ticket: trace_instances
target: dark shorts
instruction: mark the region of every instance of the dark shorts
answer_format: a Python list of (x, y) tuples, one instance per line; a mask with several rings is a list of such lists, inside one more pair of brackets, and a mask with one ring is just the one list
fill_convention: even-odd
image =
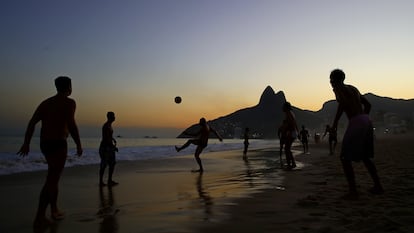
[(351, 161), (358, 161), (370, 158), (372, 158), (374, 155), (373, 127), (368, 115), (360, 115), (354, 117), (349, 120), (349, 124), (343, 138), (341, 154), (341, 159)]
[(65, 154), (67, 154), (67, 142), (66, 140), (45, 140), (40, 142), (40, 148), (42, 153), (46, 156), (54, 155), (55, 154), (59, 153), (66, 152)]
[(40, 148), (47, 161), (49, 169), (59, 169), (57, 170), (63, 169), (67, 156), (67, 141), (63, 139), (61, 140), (42, 140), (40, 143)]
[(191, 139), (191, 143), (198, 146), (198, 147), (203, 149), (208, 146), (207, 142), (205, 142), (199, 139)]
[(111, 166), (115, 165), (116, 162), (115, 157), (115, 147), (111, 145), (107, 146), (103, 146), (101, 145), (99, 149), (99, 153), (101, 160), (101, 166), (107, 166), (107, 165)]

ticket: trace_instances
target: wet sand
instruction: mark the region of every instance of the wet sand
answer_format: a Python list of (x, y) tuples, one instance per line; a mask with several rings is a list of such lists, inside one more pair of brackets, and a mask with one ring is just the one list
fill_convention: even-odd
[[(113, 232), (193, 232), (198, 231), (200, 225), (207, 222), (215, 224), (229, 218), (227, 211), (230, 206), (236, 205), (236, 201), (264, 189), (282, 184), (282, 171), (278, 164), (278, 158), (265, 150), (250, 151), (252, 158), (248, 161), (242, 161), (242, 151), (214, 152), (202, 155), (202, 160), (206, 171), (202, 174), (189, 172), (198, 166), (192, 155), (163, 159), (140, 161), (119, 162), (116, 167), (114, 178), (120, 184), (111, 188), (98, 186), (98, 165), (65, 168), (60, 184), (59, 206), (65, 213), (65, 220), (57, 221), (49, 227), (35, 232)], [(42, 171), (0, 176), (0, 201), (2, 212), (0, 216), (0, 232), (33, 232), (32, 223), (36, 210), (39, 192), (47, 172)], [(189, 153), (194, 151), (189, 149)]]
[(414, 136), (412, 133), (397, 135), (381, 135), (377, 138), (375, 146), (375, 162), (385, 190), (384, 195), (372, 195), (367, 191), (372, 185), (372, 181), (362, 162), (354, 165), (356, 179), (360, 195), (359, 199), (353, 201), (341, 199), (348, 189), (337, 154), (329, 156), (326, 142), (310, 146), (311, 155), (297, 155), (297, 160), (307, 164), (303, 169), (287, 173), (285, 191), (269, 189), (250, 198), (239, 200), (239, 205), (229, 210), (231, 218), (218, 225), (205, 225), (201, 228), (201, 232), (307, 232), (311, 233), (322, 232), (359, 232), (371, 233), (386, 232), (414, 232), (414, 149), (413, 144)]

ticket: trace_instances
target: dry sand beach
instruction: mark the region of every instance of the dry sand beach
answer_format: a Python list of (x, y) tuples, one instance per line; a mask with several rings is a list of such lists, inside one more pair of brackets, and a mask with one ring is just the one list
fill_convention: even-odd
[[(355, 169), (359, 189), (361, 193), (359, 200), (353, 201), (342, 200), (341, 196), (348, 190), (337, 155), (329, 156), (326, 142), (310, 146), (311, 155), (297, 154), (296, 158), (300, 167), (292, 171), (284, 171), (279, 168), (277, 148), (270, 148), (248, 152), (249, 162), (243, 162), (241, 151), (217, 152), (201, 155), (206, 170), (202, 175), (188, 172), (196, 166), (193, 156), (147, 161), (118, 163), (115, 178), (121, 184), (111, 189), (98, 187), (98, 166), (84, 166), (65, 169), (60, 187), (59, 205), (66, 212), (66, 218), (41, 232), (102, 232), (270, 232), (414, 232), (414, 169), (413, 134), (381, 136), (377, 138), (375, 160), (385, 191), (384, 195), (376, 196), (371, 195), (366, 191), (373, 184), (362, 163), (356, 164)], [(2, 212), (0, 216), (0, 232), (33, 232), (31, 225), (36, 208), (38, 195), (46, 172), (31, 172), (0, 177), (0, 200)]]

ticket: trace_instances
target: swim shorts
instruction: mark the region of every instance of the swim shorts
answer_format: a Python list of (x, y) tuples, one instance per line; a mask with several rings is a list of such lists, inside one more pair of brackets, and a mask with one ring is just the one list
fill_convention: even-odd
[(40, 148), (42, 153), (46, 156), (53, 156), (57, 154), (57, 153), (61, 154), (67, 155), (67, 141), (62, 139), (60, 140), (42, 140), (40, 143)]
[(343, 138), (341, 153), (341, 159), (355, 162), (369, 158), (373, 158), (374, 155), (373, 128), (371, 121), (368, 115), (363, 114), (354, 117), (349, 120), (349, 123)]
[(101, 145), (99, 149), (99, 153), (101, 160), (101, 166), (107, 166), (107, 165), (111, 166), (115, 165), (116, 161), (115, 160), (115, 152), (116, 148), (112, 145)]

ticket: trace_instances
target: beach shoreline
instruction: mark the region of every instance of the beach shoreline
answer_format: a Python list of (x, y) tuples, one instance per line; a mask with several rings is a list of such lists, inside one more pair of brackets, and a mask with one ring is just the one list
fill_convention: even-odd
[[(201, 156), (206, 170), (203, 174), (189, 172), (196, 164), (192, 155), (180, 156), (174, 158), (118, 163), (113, 178), (121, 184), (111, 189), (98, 187), (98, 165), (88, 165), (66, 168), (61, 181), (59, 203), (66, 212), (66, 219), (54, 224), (44, 232), (66, 233), (71, 232), (262, 232), (410, 232), (414, 229), (413, 218), (414, 170), (414, 155), (411, 146), (414, 134), (377, 136), (375, 147), (376, 151), (374, 159), (386, 193), (379, 196), (373, 196), (366, 191), (373, 184), (362, 162), (355, 165), (356, 178), (360, 192), (360, 200), (348, 201), (340, 198), (347, 190), (347, 184), (340, 165), (337, 152), (333, 157), (329, 155), (326, 141), (310, 145), (310, 155), (302, 154), (300, 145), (295, 147), (298, 169), (290, 171), (280, 169), (278, 148), (274, 147), (253, 150), (248, 152), (248, 161), (243, 161), (241, 151), (212, 152)], [(32, 172), (0, 176), (0, 195), (1, 207), (6, 211), (0, 214), (0, 232), (32, 232), (31, 224), (36, 210), (38, 195), (45, 177), (46, 171)]]
[[(242, 161), (242, 150), (220, 151), (203, 154), (202, 159), (205, 169), (204, 173), (190, 173), (197, 165), (192, 154), (168, 158), (118, 162), (113, 179), (121, 184), (111, 188), (107, 187), (99, 188), (98, 183), (98, 177), (99, 165), (85, 165), (65, 168), (60, 184), (60, 191), (58, 203), (66, 215), (65, 219), (54, 224), (44, 232), (177, 232), (192, 232), (203, 222), (217, 223), (228, 218), (226, 211), (227, 207), (235, 205), (237, 200), (259, 192), (270, 185), (281, 184), (283, 177), (281, 176), (282, 170), (269, 173), (269, 164), (279, 164), (273, 158), (253, 157), (248, 161)], [(0, 214), (0, 232), (30, 232), (37, 205), (39, 192), (43, 184), (47, 171), (34, 171), (0, 176), (0, 203), (2, 208), (10, 211)], [(261, 155), (266, 152), (252, 150), (251, 154)], [(267, 181), (270, 175), (271, 184)]]

